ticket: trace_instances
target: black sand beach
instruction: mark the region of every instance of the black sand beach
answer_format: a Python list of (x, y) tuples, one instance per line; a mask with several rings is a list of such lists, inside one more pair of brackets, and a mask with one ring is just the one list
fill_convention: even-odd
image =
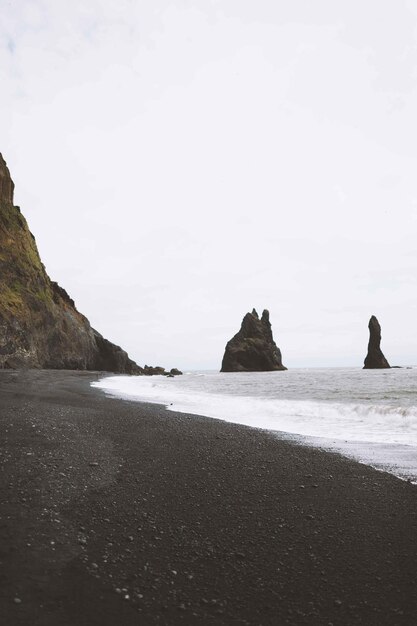
[(267, 433), (214, 420), (169, 412), (162, 407), (111, 399), (88, 385), (99, 375), (92, 373), (45, 371), (1, 371), (0, 376), (0, 483), (1, 505), (0, 534), (0, 622), (6, 626), (126, 626), (142, 624), (353, 625), (413, 625), (417, 623), (417, 487), (334, 454), (281, 441)]

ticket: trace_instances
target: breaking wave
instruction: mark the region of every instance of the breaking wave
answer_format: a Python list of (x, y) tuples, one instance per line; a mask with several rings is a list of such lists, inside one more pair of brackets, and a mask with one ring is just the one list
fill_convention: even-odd
[[(371, 465), (378, 466), (379, 461), (375, 459), (375, 450), (382, 449), (384, 469), (395, 464), (395, 457), (401, 449), (401, 466), (407, 465), (408, 469), (394, 472), (401, 476), (417, 478), (417, 397), (416, 370), (389, 370), (376, 372), (348, 369), (314, 369), (283, 372), (243, 374), (193, 373), (172, 379), (164, 377), (130, 377), (122, 376), (106, 377), (93, 385), (114, 396), (161, 404), (174, 411), (211, 417), (252, 427), (289, 434), (324, 447), (338, 450), (365, 462), (364, 455), (364, 442), (373, 444)], [(410, 458), (404, 461), (404, 449)]]

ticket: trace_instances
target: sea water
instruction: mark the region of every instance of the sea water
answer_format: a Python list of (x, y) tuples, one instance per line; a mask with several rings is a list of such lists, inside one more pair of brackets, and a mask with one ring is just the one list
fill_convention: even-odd
[(210, 417), (275, 432), (278, 436), (341, 453), (359, 461), (417, 483), (417, 369), (364, 370), (357, 368), (313, 368), (309, 369), (293, 369), (282, 372), (241, 373), (191, 372), (172, 378), (161, 376), (146, 377), (108, 376), (93, 384), (112, 396), (165, 405), (169, 410)]

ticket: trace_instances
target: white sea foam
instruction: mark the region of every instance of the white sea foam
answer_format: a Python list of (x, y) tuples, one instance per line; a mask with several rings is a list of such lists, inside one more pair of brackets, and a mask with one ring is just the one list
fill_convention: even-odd
[(370, 371), (355, 369), (296, 369), (286, 372), (222, 374), (211, 372), (190, 373), (180, 377), (129, 377), (121, 376), (107, 377), (92, 385), (102, 388), (109, 394), (134, 400), (163, 404), (170, 410), (208, 416), (253, 427), (295, 435), (303, 442), (340, 451), (357, 459), (392, 472), (399, 476), (417, 480), (417, 370), (401, 369)]

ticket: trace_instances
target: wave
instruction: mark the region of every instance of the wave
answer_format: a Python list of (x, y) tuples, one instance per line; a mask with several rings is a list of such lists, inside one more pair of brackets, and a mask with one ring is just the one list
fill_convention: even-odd
[[(291, 379), (266, 375), (236, 375), (223, 377), (216, 374), (192, 373), (172, 380), (164, 377), (108, 377), (92, 384), (112, 396), (165, 405), (169, 410), (210, 417), (274, 432), (277, 436), (338, 453), (417, 484), (417, 406), (410, 403), (416, 401), (415, 381), (401, 370), (388, 376), (378, 373), (362, 376), (358, 371), (332, 372), (294, 372)], [(283, 392), (293, 396), (282, 398)]]
[(325, 401), (266, 398), (196, 390), (183, 385), (174, 385), (164, 379), (150, 379), (126, 377), (108, 377), (94, 384), (112, 395), (165, 405), (169, 410), (207, 416), (259, 428), (313, 437), (321, 437), (353, 441), (367, 441), (388, 444), (401, 444), (417, 446), (417, 406), (397, 406), (390, 404), (353, 403)]

